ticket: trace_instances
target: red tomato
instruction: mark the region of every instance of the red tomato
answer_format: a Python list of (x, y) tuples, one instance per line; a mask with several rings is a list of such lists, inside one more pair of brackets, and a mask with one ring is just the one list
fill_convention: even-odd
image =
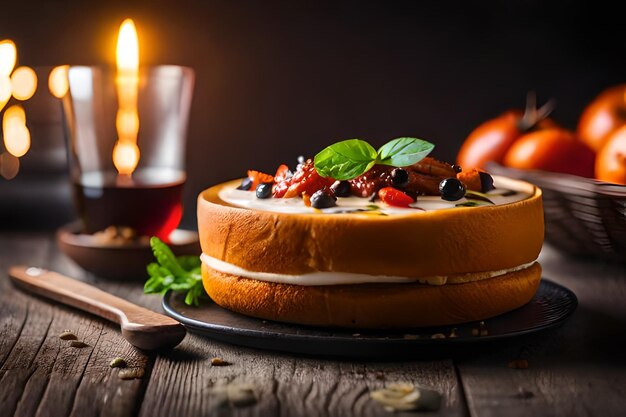
[(577, 132), (582, 141), (584, 142), (595, 151), (599, 151), (606, 142), (610, 134), (621, 126), (626, 124), (626, 85), (620, 85), (608, 89), (603, 92), (588, 105), (583, 112), (579, 121)]
[(587, 177), (593, 177), (594, 155), (593, 151), (583, 143), (577, 139), (574, 133), (564, 129), (547, 129), (526, 134), (514, 143), (504, 157), (504, 165), (520, 169), (536, 169), (555, 172), (565, 173)]
[(457, 157), (457, 162), (464, 170), (479, 169), (484, 169), (488, 162), (493, 161), (502, 164), (504, 156), (515, 141), (526, 132), (558, 127), (556, 123), (550, 119), (533, 120), (529, 117), (524, 118), (524, 112), (517, 110), (510, 110), (497, 117), (482, 124), (472, 131), (463, 144)]
[(407, 207), (414, 202), (414, 199), (408, 195), (392, 187), (384, 187), (378, 191), (378, 195), (381, 200), (385, 203), (391, 206), (402, 207)]
[(597, 155), (595, 166), (595, 174), (596, 178), (603, 181), (626, 185), (626, 125), (618, 129), (608, 137), (606, 143)]

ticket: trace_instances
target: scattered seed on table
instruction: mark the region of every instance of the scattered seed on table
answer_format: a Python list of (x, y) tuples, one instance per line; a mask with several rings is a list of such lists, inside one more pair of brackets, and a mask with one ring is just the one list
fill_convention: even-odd
[(142, 368), (124, 368), (119, 371), (118, 375), (120, 379), (126, 380), (137, 379), (141, 379), (144, 375), (144, 369)]
[(77, 340), (72, 340), (70, 344), (71, 347), (80, 348), (88, 347), (89, 345), (81, 341)]
[(225, 366), (230, 365), (230, 363), (226, 361), (225, 362), (222, 358), (216, 357), (215, 357), (211, 359), (211, 365), (214, 366)]
[(250, 384), (242, 383), (230, 383), (227, 387), (227, 391), (228, 401), (233, 405), (237, 407), (241, 407), (246, 406), (253, 404), (257, 401), (254, 387)]
[(77, 340), (77, 336), (70, 331), (68, 330), (64, 330), (59, 336), (60, 339), (65, 340)]
[(372, 391), (369, 393), (371, 398), (381, 404), (386, 410), (391, 412), (402, 411), (437, 411), (441, 405), (442, 395), (438, 392), (434, 390), (422, 387), (415, 386), (412, 384), (401, 382), (389, 383), (385, 388)]
[(126, 361), (123, 358), (119, 357), (115, 357), (110, 363), (110, 367), (113, 368), (125, 368), (127, 365)]

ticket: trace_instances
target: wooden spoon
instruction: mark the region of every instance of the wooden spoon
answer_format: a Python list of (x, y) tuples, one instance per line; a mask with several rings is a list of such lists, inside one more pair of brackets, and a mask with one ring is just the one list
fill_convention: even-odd
[(93, 314), (121, 325), (122, 336), (130, 343), (138, 348), (145, 350), (151, 350), (176, 346), (181, 342), (186, 333), (184, 326), (173, 319), (141, 307), (82, 282), (55, 272), (33, 267), (19, 266), (14, 266), (9, 269), (9, 274), (15, 284), (20, 287), (40, 295)]

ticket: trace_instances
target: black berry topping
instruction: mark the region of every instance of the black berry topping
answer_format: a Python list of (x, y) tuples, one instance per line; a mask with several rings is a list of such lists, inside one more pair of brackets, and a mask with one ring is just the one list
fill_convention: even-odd
[(391, 171), (391, 178), (393, 186), (401, 188), (407, 185), (409, 181), (409, 176), (408, 172), (404, 169), (400, 168), (396, 168)]
[(252, 184), (252, 180), (248, 177), (247, 177), (243, 179), (240, 186), (236, 188), (239, 190), (243, 190), (247, 191), (250, 190)]
[(337, 198), (332, 192), (329, 188), (324, 188), (317, 191), (310, 197), (311, 206), (318, 209), (327, 208), (335, 206)]
[(448, 178), (441, 181), (439, 185), (439, 190), (441, 194), (441, 199), (448, 201), (456, 201), (464, 197), (466, 190), (464, 185), (458, 179), (454, 178)]
[(272, 193), (272, 183), (262, 183), (257, 186), (256, 191), (256, 197), (260, 199), (266, 199), (270, 197)]

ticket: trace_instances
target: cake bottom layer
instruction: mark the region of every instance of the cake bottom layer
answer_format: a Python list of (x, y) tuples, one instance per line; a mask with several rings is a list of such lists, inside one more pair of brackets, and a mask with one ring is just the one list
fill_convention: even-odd
[(536, 292), (541, 278), (541, 266), (536, 262), (529, 267), (492, 278), (464, 283), (434, 286), (416, 283), (371, 284), (314, 286), (290, 285), (245, 278), (211, 269), (206, 264), (202, 265), (203, 284), (209, 296), (220, 306), (243, 314), (264, 319), (307, 325), (360, 328), (404, 328), (448, 325), (487, 319), (520, 307), (530, 301)]

